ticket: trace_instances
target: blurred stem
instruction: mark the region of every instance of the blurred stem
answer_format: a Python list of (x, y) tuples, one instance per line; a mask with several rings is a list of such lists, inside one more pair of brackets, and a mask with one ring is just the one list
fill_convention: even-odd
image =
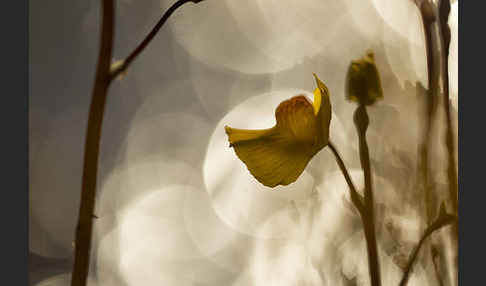
[(368, 145), (366, 139), (366, 133), (369, 123), (369, 119), (365, 105), (360, 104), (354, 114), (354, 121), (358, 132), (360, 157), (361, 165), (363, 170), (365, 183), (364, 196), (364, 201), (365, 211), (361, 214), (362, 218), (367, 246), (369, 271), (372, 286), (380, 286), (381, 284), (379, 259), (377, 245), (375, 229), (374, 206), (371, 171)]
[[(426, 55), (428, 78), (428, 89), (424, 90), (421, 85), (417, 82), (417, 91), (425, 95), (426, 114), (425, 119), (425, 128), (422, 142), (420, 144), (420, 170), (422, 174), (421, 179), (425, 198), (426, 226), (432, 225), (436, 210), (437, 202), (437, 196), (435, 193), (435, 189), (430, 177), (432, 173), (429, 164), (430, 148), (432, 136), (432, 122), (437, 109), (437, 98), (439, 87), (439, 81), (440, 77), (439, 68), (440, 64), (439, 59), (434, 56), (433, 35), (433, 30), (436, 19), (433, 7), (429, 0), (415, 1), (420, 12), (424, 34)], [(401, 283), (406, 283), (409, 273), (409, 267), (408, 266)], [(430, 253), (432, 257), (433, 249), (439, 252), (438, 247), (432, 247)], [(437, 277), (441, 277), (437, 271), (438, 267), (434, 267)], [(411, 263), (416, 259), (412, 256)], [(438, 281), (443, 284), (441, 280)]]
[(421, 15), (422, 22), (424, 30), (428, 79), (428, 88), (426, 91), (427, 95), (426, 99), (426, 122), (424, 140), (421, 145), (421, 167), (423, 175), (422, 179), (425, 193), (426, 200), (427, 224), (430, 224), (435, 214), (435, 196), (433, 184), (430, 181), (430, 170), (429, 161), (432, 127), (433, 118), (437, 108), (437, 98), (439, 87), (439, 80), (440, 78), (438, 58), (434, 56), (433, 26), (436, 19), (431, 5), (428, 0), (426, 0), (421, 2), (419, 8)]
[(329, 141), (328, 144), (331, 150), (334, 155), (340, 169), (349, 187), (350, 191), (350, 196), (353, 203), (358, 210), (361, 216), (364, 211), (363, 199), (359, 193), (357, 191), (354, 185), (347, 169), (341, 157), (333, 143)]
[(114, 0), (102, 0), (102, 14), (101, 41), (96, 72), (95, 82), (93, 89), (88, 121), (84, 153), (84, 159), (82, 183), (81, 198), (78, 221), (75, 240), (75, 254), (74, 263), (71, 281), (71, 286), (85, 286), (89, 269), (93, 219), (93, 214), (95, 203), (99, 150), (103, 116), (106, 99), (110, 81), (109, 73), (113, 47), (114, 27)]
[[(448, 162), (447, 175), (448, 173), (448, 184), (449, 196), (453, 212), (458, 217), (458, 181), (455, 158), (455, 150), (450, 106), (449, 85), (449, 74), (448, 63), (450, 46), (451, 34), (448, 22), (450, 11), (450, 0), (440, 0), (439, 5), (439, 14), (440, 26), (439, 33), (442, 50), (442, 58), (443, 70), (442, 74), (443, 78), (443, 85), (444, 89), (443, 98), (444, 111), (446, 118), (446, 125), (445, 144), (447, 148)], [(454, 224), (451, 230), (451, 234), (453, 245), (453, 260), (452, 265), (455, 273), (456, 273), (458, 264), (457, 258), (458, 252), (458, 225)], [(454, 280), (458, 280), (456, 274)]]
[(448, 64), (450, 41), (450, 29), (448, 25), (448, 20), (450, 9), (450, 4), (449, 0), (440, 0), (440, 21), (441, 23), (439, 33), (442, 45), (442, 49), (443, 77), (444, 94), (443, 99), (444, 109), (446, 117), (446, 130), (445, 141), (448, 153), (448, 167), (449, 193), (452, 206), (454, 212), (457, 216), (458, 211), (457, 192), (458, 188), (457, 177), (457, 173), (455, 159), (454, 145), (451, 114), (450, 107), (449, 84), (449, 73)]
[[(457, 215), (457, 173), (455, 165), (452, 126), (450, 115), (449, 88), (448, 69), (448, 61), (450, 38), (450, 31), (447, 23), (450, 10), (450, 5), (449, 0), (440, 0), (439, 7), (440, 25), (437, 25), (436, 9), (431, 1), (425, 0), (426, 1), (416, 2), (421, 14), (422, 21), (425, 35), (425, 42), (427, 57), (428, 81), (429, 86), (427, 99), (427, 116), (425, 140), (421, 148), (421, 155), (424, 184), (426, 195), (427, 219), (429, 227), (433, 225), (431, 219), (435, 210), (435, 194), (429, 181), (430, 174), (428, 164), (429, 155), (428, 148), (431, 142), (431, 122), (437, 106), (437, 98), (439, 94), (439, 84), (441, 76), (440, 68), (442, 64), (442, 81), (444, 89), (443, 98), (443, 103), (446, 116), (446, 134), (445, 138), (448, 155), (448, 191), (454, 215)], [(452, 238), (457, 252), (457, 224), (454, 224), (452, 230)], [(404, 279), (400, 285), (405, 285), (412, 265), (410, 265), (405, 273)], [(434, 41), (434, 28), (438, 29), (439, 40)], [(416, 259), (412, 254), (411, 264)], [(457, 270), (457, 262), (453, 264)], [(419, 246), (420, 247), (424, 241), (420, 241)]]
[(114, 0), (102, 0), (102, 19), (100, 47), (96, 72), (89, 113), (84, 153), (83, 171), (81, 197), (75, 241), (75, 254), (71, 282), (71, 286), (85, 286), (88, 278), (91, 245), (95, 203), (99, 155), (103, 118), (108, 90), (111, 82), (119, 73), (123, 72), (134, 59), (149, 43), (173, 12), (179, 7), (188, 2), (198, 3), (203, 0), (179, 0), (166, 11), (161, 19), (150, 33), (143, 41), (117, 69), (111, 71), (111, 64), (113, 48), (114, 28)]
[(186, 3), (191, 2), (198, 3), (204, 0), (179, 0), (176, 2), (166, 10), (162, 17), (153, 28), (147, 35), (143, 41), (133, 50), (125, 60), (123, 60), (119, 66), (114, 68), (111, 72), (110, 79), (111, 80), (115, 79), (118, 75), (126, 71), (129, 66), (134, 60), (147, 46), (152, 40), (160, 29), (168, 19), (178, 8)]
[(444, 212), (441, 212), (438, 217), (424, 232), (422, 236), (417, 245), (412, 252), (407, 263), (402, 279), (399, 285), (401, 286), (405, 286), (408, 282), (409, 277), (419, 252), (425, 240), (434, 232), (447, 225), (457, 222), (456, 216), (448, 214)]

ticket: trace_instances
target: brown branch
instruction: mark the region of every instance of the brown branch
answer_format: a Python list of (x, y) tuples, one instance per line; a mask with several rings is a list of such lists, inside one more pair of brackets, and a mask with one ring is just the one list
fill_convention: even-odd
[(374, 205), (372, 185), (371, 167), (369, 155), (369, 150), (366, 139), (366, 132), (369, 123), (369, 119), (365, 105), (360, 103), (354, 114), (354, 121), (358, 132), (359, 140), (359, 148), (361, 165), (363, 170), (365, 183), (364, 196), (364, 204), (366, 212), (363, 212), (362, 219), (367, 246), (369, 271), (372, 286), (381, 286), (380, 269), (375, 228), (374, 209)]
[(445, 141), (448, 153), (448, 173), (449, 193), (454, 213), (457, 215), (458, 209), (457, 194), (458, 188), (457, 177), (457, 173), (454, 153), (454, 145), (451, 114), (450, 108), (449, 85), (449, 71), (448, 64), (449, 52), (451, 33), (448, 24), (448, 19), (450, 11), (450, 4), (449, 0), (440, 0), (440, 26), (439, 33), (442, 45), (443, 80), (444, 92), (443, 101), (446, 118), (446, 132)]
[(85, 286), (89, 270), (90, 255), (93, 224), (93, 219), (97, 218), (94, 214), (97, 178), (99, 153), (101, 137), (103, 116), (105, 108), (106, 99), (110, 83), (119, 73), (124, 71), (135, 58), (148, 44), (174, 11), (185, 3), (190, 2), (198, 3), (203, 0), (179, 0), (168, 9), (164, 14), (162, 18), (144, 40), (117, 69), (111, 71), (111, 64), (113, 47), (114, 29), (114, 0), (102, 0), (102, 14), (101, 41), (98, 59), (96, 74), (89, 113), (85, 145), (81, 198), (75, 241), (75, 254), (71, 284), (73, 286)]
[[(448, 165), (447, 169), (448, 185), (449, 197), (452, 207), (453, 213), (458, 217), (458, 181), (455, 157), (455, 150), (450, 106), (449, 85), (449, 73), (448, 62), (451, 36), (451, 32), (448, 23), (450, 11), (450, 0), (440, 0), (439, 5), (439, 33), (442, 50), (442, 54), (443, 73), (442, 73), (444, 92), (443, 97), (444, 112), (446, 116), (446, 125), (445, 144), (447, 148)], [(457, 224), (454, 224), (451, 230), (451, 235), (453, 243), (454, 258), (452, 266), (456, 271), (458, 262), (457, 259), (458, 228)]]
[(342, 159), (336, 148), (333, 143), (329, 141), (328, 145), (334, 155), (340, 169), (349, 187), (350, 192), (350, 196), (353, 203), (358, 210), (361, 216), (364, 211), (363, 199), (362, 197), (357, 191), (352, 180)]
[(421, 145), (421, 166), (423, 174), (424, 188), (426, 198), (427, 220), (427, 224), (430, 224), (435, 215), (435, 210), (433, 207), (435, 201), (434, 190), (430, 182), (429, 151), (429, 146), (431, 142), (433, 118), (437, 109), (437, 98), (439, 91), (439, 83), (440, 75), (439, 68), (440, 66), (434, 53), (434, 41), (433, 26), (436, 20), (433, 5), (427, 0), (420, 2), (418, 7), (420, 12), (424, 31), (428, 79), (428, 85), (426, 101), (426, 121), (424, 141)]
[(417, 245), (412, 252), (407, 263), (402, 279), (399, 285), (401, 286), (405, 286), (408, 282), (409, 277), (421, 247), (426, 239), (434, 232), (447, 225), (457, 222), (456, 216), (452, 215), (446, 213), (443, 207), (442, 207), (438, 217), (424, 232), (422, 236)]
[[(422, 177), (425, 195), (425, 202), (427, 217), (427, 225), (432, 225), (435, 214), (437, 202), (437, 197), (434, 191), (434, 187), (430, 182), (430, 176), (431, 176), (429, 164), (429, 149), (431, 141), (432, 120), (437, 111), (439, 90), (440, 74), (440, 66), (442, 58), (440, 51), (440, 43), (434, 40), (434, 28), (437, 20), (435, 8), (431, 1), (427, 1), (415, 2), (420, 12), (421, 16), (425, 39), (426, 56), (428, 76), (428, 87), (426, 99), (426, 122), (424, 138), (420, 148)], [(408, 267), (401, 285), (406, 284), (410, 270)], [(436, 260), (432, 257), (434, 263), (436, 274), (440, 278)], [(416, 258), (412, 256), (412, 263)], [(417, 86), (419, 92), (421, 86)], [(430, 254), (433, 255), (433, 250)], [(436, 247), (433, 248), (437, 251)], [(438, 281), (442, 284), (442, 281)]]
[(119, 66), (113, 68), (111, 72), (110, 80), (112, 80), (122, 73), (125, 72), (128, 67), (133, 61), (147, 46), (155, 36), (160, 29), (169, 18), (178, 8), (186, 3), (191, 2), (198, 3), (204, 0), (179, 0), (176, 2), (166, 10), (162, 17), (153, 28), (147, 35), (143, 41), (133, 50), (125, 60), (123, 60)]
[[(373, 206), (369, 204), (369, 193), (368, 196), (368, 200), (363, 198), (357, 191), (341, 158), (334, 145), (330, 141), (328, 145), (333, 153), (349, 187), (351, 199), (353, 203), (358, 210), (362, 221), (367, 245), (368, 259), (370, 279), (373, 286), (381, 285), (380, 273), (375, 232), (373, 213)], [(364, 181), (369, 181), (364, 185), (371, 184), (369, 177)], [(369, 163), (369, 156), (368, 158), (368, 165)], [(366, 169), (370, 171), (370, 168)], [(365, 192), (365, 194), (370, 192)]]
[(101, 41), (95, 80), (90, 107), (85, 143), (83, 172), (81, 198), (75, 242), (75, 254), (73, 270), (71, 281), (71, 286), (82, 286), (86, 285), (89, 268), (92, 230), (97, 178), (99, 150), (103, 116), (109, 83), (110, 62), (112, 57), (114, 29), (114, 0), (102, 0), (102, 6), (103, 14), (102, 18), (101, 37)]

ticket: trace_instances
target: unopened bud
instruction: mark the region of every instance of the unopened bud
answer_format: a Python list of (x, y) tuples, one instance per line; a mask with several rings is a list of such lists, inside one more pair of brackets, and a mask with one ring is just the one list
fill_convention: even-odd
[(370, 51), (367, 55), (360, 59), (352, 61), (348, 69), (345, 86), (347, 99), (353, 101), (357, 102), (361, 105), (371, 105), (378, 99), (383, 98), (383, 94), (379, 74), (374, 61), (374, 54)]

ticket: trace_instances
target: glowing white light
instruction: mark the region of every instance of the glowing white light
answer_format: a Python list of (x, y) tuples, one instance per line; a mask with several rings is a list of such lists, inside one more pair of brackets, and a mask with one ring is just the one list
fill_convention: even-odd
[(450, 96), (452, 101), (452, 105), (457, 111), (458, 107), (458, 2), (454, 2), (456, 3), (451, 4), (451, 9), (449, 19), (449, 23), (451, 31), (450, 56), (449, 54), (449, 80)]
[[(333, 37), (338, 31), (339, 18), (346, 13), (345, 7), (338, 1), (330, 1), (324, 2), (317, 0), (285, 1), (267, 0), (254, 0), (244, 1), (224, 0), (222, 1), (209, 1), (196, 5), (184, 7), (184, 11), (174, 15), (170, 23), (177, 41), (195, 58), (211, 66), (217, 66), (252, 74), (276, 72), (290, 68), (300, 63), (306, 58), (312, 57), (325, 50), (328, 45), (334, 44)], [(162, 0), (161, 6), (166, 9), (171, 1)]]
[[(356, 219), (355, 215), (343, 201), (347, 200), (346, 195), (346, 186), (341, 174), (335, 171), (325, 175), (324, 183), (306, 197), (291, 201), (282, 209), (275, 212), (273, 216), (283, 221), (281, 226), (272, 222), (277, 219), (269, 220), (261, 226), (261, 231), (266, 231), (270, 228), (285, 228), (288, 234), (285, 238), (268, 240), (258, 240), (252, 258), (249, 270), (254, 278), (252, 285), (316, 285), (340, 285), (340, 270), (339, 261), (336, 256), (336, 246), (352, 233), (352, 221)], [(355, 177), (360, 172), (352, 170), (351, 174)]]
[(121, 210), (129, 204), (143, 196), (172, 184), (193, 184), (197, 173), (194, 168), (184, 162), (176, 161), (169, 161), (150, 160), (148, 159), (144, 162), (134, 163), (128, 167), (121, 166), (108, 175), (99, 193), (100, 198), (97, 207), (98, 211), (97, 215), (102, 216), (115, 213)]
[(372, 2), (378, 14), (382, 18), (386, 25), (388, 25), (395, 31), (399, 33), (402, 37), (407, 39), (417, 45), (422, 45), (423, 41), (423, 34), (421, 17), (419, 10), (413, 1), (409, 0), (401, 1), (373, 0), (370, 2)]
[(132, 164), (137, 161), (156, 160), (162, 161), (169, 160), (174, 160), (183, 161), (193, 165), (197, 165), (202, 161), (207, 139), (210, 132), (210, 126), (207, 120), (198, 115), (190, 109), (190, 102), (194, 100), (194, 96), (186, 94), (190, 91), (190, 81), (176, 81), (168, 87), (153, 90), (151, 94), (143, 98), (143, 102), (137, 109), (137, 111), (130, 123), (130, 129), (126, 138), (125, 162)]
[(220, 219), (211, 205), (211, 200), (209, 194), (202, 190), (196, 190), (198, 191), (188, 192), (183, 209), (184, 223), (188, 234), (201, 253), (207, 256), (213, 255), (216, 252), (228, 247), (230, 243), (236, 243), (239, 234), (229, 227)]
[[(280, 102), (298, 94), (306, 94), (311, 100), (314, 96), (305, 90), (287, 90), (275, 91), (248, 99), (236, 107), (219, 122), (210, 140), (203, 168), (205, 183), (216, 212), (222, 220), (235, 229), (244, 233), (266, 237), (285, 236), (285, 232), (272, 229), (267, 232), (258, 231), (260, 225), (268, 219), (278, 210), (286, 206), (289, 201), (307, 197), (313, 189), (314, 180), (305, 170), (296, 182), (287, 186), (280, 186), (273, 189), (261, 185), (249, 172), (246, 167), (237, 157), (232, 149), (228, 147), (227, 137), (224, 131), (224, 126), (229, 125), (236, 128), (258, 129), (272, 127), (275, 123), (274, 111)], [(331, 130), (335, 129), (331, 125)]]
[(113, 230), (104, 236), (99, 244), (98, 253), (98, 271), (102, 273), (101, 278), (105, 280), (109, 279), (109, 272), (113, 276), (117, 276), (129, 285), (191, 285), (192, 277), (191, 271), (187, 267), (192, 260), (205, 258), (188, 233), (183, 212), (185, 201), (194, 199), (193, 194), (200, 191), (196, 189), (181, 185), (169, 185), (157, 190), (146, 190), (143, 195), (135, 199), (117, 214), (117, 223)]

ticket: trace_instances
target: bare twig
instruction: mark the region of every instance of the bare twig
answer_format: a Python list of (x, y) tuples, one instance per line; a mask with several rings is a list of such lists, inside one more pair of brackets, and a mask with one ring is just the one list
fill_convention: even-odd
[(114, 0), (102, 0), (102, 13), (101, 41), (96, 73), (89, 114), (84, 153), (84, 159), (81, 198), (75, 242), (75, 255), (71, 283), (72, 286), (85, 286), (89, 270), (91, 244), (93, 223), (93, 219), (97, 218), (94, 214), (99, 154), (103, 118), (108, 90), (111, 82), (119, 73), (124, 71), (135, 58), (149, 43), (173, 12), (179, 7), (188, 2), (198, 3), (203, 0), (179, 0), (166, 11), (161, 19), (144, 40), (117, 69), (111, 71), (111, 64), (113, 47), (114, 27)]
[(204, 0), (179, 0), (176, 2), (166, 10), (162, 17), (153, 28), (147, 35), (143, 41), (132, 51), (126, 59), (121, 62), (121, 64), (116, 67), (111, 71), (110, 80), (114, 79), (120, 74), (124, 72), (133, 61), (147, 46), (155, 36), (160, 29), (168, 19), (178, 8), (186, 3), (191, 2), (198, 3)]
[(81, 198), (75, 242), (75, 256), (72, 276), (71, 281), (71, 286), (82, 286), (86, 285), (89, 268), (91, 241), (97, 177), (99, 150), (103, 116), (106, 99), (109, 86), (109, 80), (110, 64), (112, 56), (114, 29), (114, 0), (102, 0), (102, 6), (103, 14), (102, 18), (101, 37), (101, 41), (95, 80), (90, 107), (85, 143), (83, 172)]
[(417, 245), (412, 252), (407, 263), (402, 279), (399, 285), (401, 286), (405, 286), (408, 282), (409, 277), (412, 270), (418, 254), (425, 240), (434, 232), (447, 225), (457, 222), (456, 216), (452, 215), (446, 213), (444, 207), (441, 207), (441, 210), (437, 218), (424, 232)]

